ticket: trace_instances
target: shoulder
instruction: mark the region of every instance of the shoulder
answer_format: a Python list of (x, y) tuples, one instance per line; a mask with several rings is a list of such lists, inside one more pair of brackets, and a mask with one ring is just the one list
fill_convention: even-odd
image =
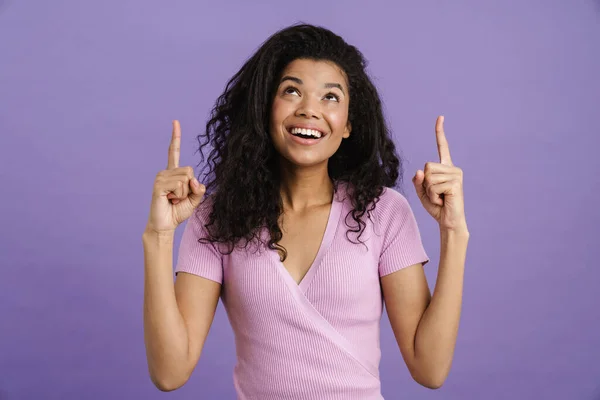
[(214, 195), (206, 195), (198, 206), (194, 210), (190, 218), (188, 218), (185, 229), (187, 234), (193, 236), (196, 241), (200, 241), (205, 244), (209, 243), (211, 248), (222, 253), (228, 248), (223, 243), (217, 242), (212, 234), (213, 231), (210, 217), (213, 211), (214, 199)]
[[(390, 187), (383, 187), (382, 192), (378, 198), (374, 199), (370, 206), (366, 209), (371, 210), (370, 214), (376, 217), (377, 222), (386, 222), (387, 220), (396, 218), (400, 215), (411, 215), (412, 211), (408, 199), (399, 191)], [(349, 209), (352, 209), (352, 198), (353, 186), (346, 182), (339, 182), (337, 189), (336, 195), (339, 200), (345, 203)]]
[(416, 219), (407, 197), (398, 191), (392, 188), (386, 187), (376, 203), (373, 211), (374, 217), (374, 224), (377, 226), (376, 231), (382, 233), (386, 236), (392, 237), (401, 234), (406, 234), (418, 230)]
[(187, 223), (191, 225), (196, 233), (204, 235), (206, 230), (205, 225), (209, 222), (211, 213), (212, 213), (214, 201), (214, 195), (205, 195), (201, 202), (194, 210)]
[(211, 193), (204, 196), (200, 203), (194, 211), (194, 215), (201, 220), (207, 220), (213, 210), (214, 202), (214, 197), (215, 195)]
[(400, 215), (410, 214), (412, 211), (409, 203), (406, 197), (401, 193), (395, 189), (388, 187), (384, 187), (382, 193), (375, 203), (375, 207), (374, 212), (380, 220), (385, 220), (391, 218), (396, 218)]
[(407, 202), (407, 200), (405, 196), (399, 191), (393, 188), (389, 187), (384, 187), (381, 196), (380, 194), (380, 198), (383, 201), (390, 203), (402, 203)]

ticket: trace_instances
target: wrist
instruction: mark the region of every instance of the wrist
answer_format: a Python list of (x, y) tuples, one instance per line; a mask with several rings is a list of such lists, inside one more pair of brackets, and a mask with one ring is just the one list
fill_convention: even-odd
[(160, 231), (156, 230), (147, 225), (142, 235), (142, 239), (145, 243), (168, 242), (174, 242), (175, 230)]
[(467, 224), (464, 225), (459, 227), (447, 228), (440, 228), (440, 233), (443, 237), (452, 238), (458, 238), (467, 239), (470, 237), (470, 233), (466, 225)]

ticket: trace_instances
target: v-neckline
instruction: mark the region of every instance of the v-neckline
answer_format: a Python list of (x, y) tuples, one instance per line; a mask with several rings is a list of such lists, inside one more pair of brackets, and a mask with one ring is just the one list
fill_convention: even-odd
[(287, 280), (292, 284), (297, 287), (303, 292), (308, 288), (318, 269), (321, 264), (321, 262), (331, 245), (335, 236), (341, 214), (343, 202), (338, 197), (342, 193), (334, 193), (324, 233), (316, 255), (312, 263), (306, 273), (302, 278), (299, 283), (295, 280), (280, 259), (279, 253), (275, 250), (269, 250), (277, 265), (282, 271)]

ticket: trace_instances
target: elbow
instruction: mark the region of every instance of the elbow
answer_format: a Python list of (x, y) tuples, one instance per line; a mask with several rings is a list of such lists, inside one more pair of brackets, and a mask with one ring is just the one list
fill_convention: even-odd
[(423, 376), (417, 376), (413, 375), (413, 378), (417, 383), (426, 388), (434, 390), (439, 389), (442, 387), (445, 381), (445, 377)]
[(154, 382), (156, 388), (162, 392), (170, 392), (175, 390), (179, 388), (179, 386), (169, 385), (168, 383), (158, 382)]
[(182, 385), (170, 381), (153, 379), (154, 380), (152, 380), (156, 388), (162, 392), (170, 392), (175, 390), (181, 387)]
[(414, 381), (426, 388), (434, 390), (441, 388), (445, 382), (448, 374), (444, 372), (440, 371), (421, 371), (411, 370), (411, 375)]
[(438, 389), (442, 387), (445, 380), (443, 379), (433, 380), (435, 379), (425, 380), (420, 380), (420, 381), (415, 379), (420, 385), (429, 389), (435, 390)]
[(162, 392), (170, 392), (178, 389), (184, 385), (185, 381), (169, 379), (161, 379), (157, 377), (150, 377), (155, 387)]
[(187, 374), (183, 375), (179, 374), (179, 375), (171, 373), (161, 373), (151, 372), (150, 375), (151, 380), (155, 387), (162, 392), (170, 392), (178, 389), (184, 385), (189, 379), (189, 375)]

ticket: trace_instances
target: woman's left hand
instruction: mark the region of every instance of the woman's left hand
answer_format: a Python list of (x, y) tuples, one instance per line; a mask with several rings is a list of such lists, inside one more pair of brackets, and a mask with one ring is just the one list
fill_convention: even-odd
[(418, 170), (412, 180), (418, 195), (425, 209), (439, 224), (441, 230), (467, 230), (464, 208), (463, 183), (463, 170), (453, 165), (443, 126), (444, 116), (438, 116), (435, 127), (440, 163), (430, 162), (425, 163), (424, 171)]

